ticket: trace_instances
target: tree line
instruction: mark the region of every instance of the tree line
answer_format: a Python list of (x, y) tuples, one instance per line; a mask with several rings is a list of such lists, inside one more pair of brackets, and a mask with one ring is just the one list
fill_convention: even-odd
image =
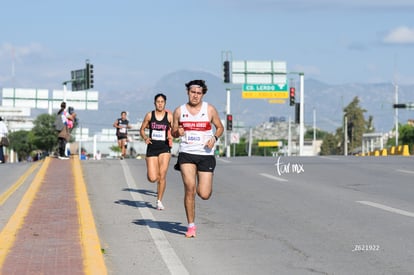
[(9, 133), (10, 149), (17, 153), (19, 161), (27, 160), (29, 157), (36, 158), (36, 157), (40, 151), (43, 154), (50, 154), (57, 148), (58, 133), (55, 129), (54, 123), (56, 114), (51, 115), (47, 114), (39, 114), (34, 121), (34, 127), (30, 131), (24, 130), (15, 131)]

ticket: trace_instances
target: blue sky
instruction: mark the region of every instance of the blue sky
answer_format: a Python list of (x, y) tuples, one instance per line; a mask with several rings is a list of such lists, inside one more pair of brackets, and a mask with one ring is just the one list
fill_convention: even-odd
[(222, 51), (230, 51), (234, 60), (250, 60), (255, 61), (274, 60), (287, 62), (288, 71), (300, 71), (305, 73), (305, 78), (312, 78), (331, 84), (356, 83), (379, 83), (395, 81), (400, 84), (414, 84), (414, 2), (409, 0), (212, 0), (140, 1), (136, 0), (100, 1), (63, 1), (47, 0), (29, 1), (16, 0), (2, 2), (0, 21), (0, 87), (61, 89), (61, 83), (70, 79), (70, 71), (83, 68), (87, 58), (95, 67), (96, 90), (131, 91), (152, 87), (163, 75), (179, 70), (198, 70), (210, 72), (222, 77)]

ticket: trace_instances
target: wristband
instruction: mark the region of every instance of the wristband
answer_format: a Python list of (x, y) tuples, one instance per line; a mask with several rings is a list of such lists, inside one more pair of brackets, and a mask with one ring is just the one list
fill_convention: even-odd
[(214, 137), (217, 142), (218, 138), (215, 134), (214, 136)]

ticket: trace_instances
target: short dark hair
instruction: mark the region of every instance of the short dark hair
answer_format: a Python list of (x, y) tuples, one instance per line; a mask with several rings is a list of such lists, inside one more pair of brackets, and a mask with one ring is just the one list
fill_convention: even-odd
[(158, 97), (161, 97), (165, 100), (163, 101), (167, 101), (167, 99), (166, 94), (165, 96), (163, 93), (159, 93), (155, 95), (154, 98), (154, 103)]
[(206, 85), (204, 80), (193, 80), (189, 82), (185, 84), (185, 85), (187, 89), (188, 92), (191, 86), (200, 86), (202, 89), (203, 94), (206, 94), (207, 90), (208, 90), (207, 85)]

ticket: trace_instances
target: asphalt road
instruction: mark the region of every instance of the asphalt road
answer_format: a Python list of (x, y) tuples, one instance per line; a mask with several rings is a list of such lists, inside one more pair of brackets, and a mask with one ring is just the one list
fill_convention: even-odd
[[(82, 161), (86, 184), (109, 274), (345, 274), (413, 274), (414, 270), (414, 157), (343, 157), (219, 158), (215, 172), (213, 194), (209, 201), (196, 200), (197, 238), (185, 239), (186, 221), (183, 203), (183, 188), (180, 173), (172, 169), (176, 159), (172, 158), (167, 178), (167, 188), (164, 199), (165, 211), (155, 210), (156, 185), (146, 181), (145, 159)], [(1, 182), (10, 182), (30, 166), (18, 165), (4, 177), (6, 170), (0, 165)]]

